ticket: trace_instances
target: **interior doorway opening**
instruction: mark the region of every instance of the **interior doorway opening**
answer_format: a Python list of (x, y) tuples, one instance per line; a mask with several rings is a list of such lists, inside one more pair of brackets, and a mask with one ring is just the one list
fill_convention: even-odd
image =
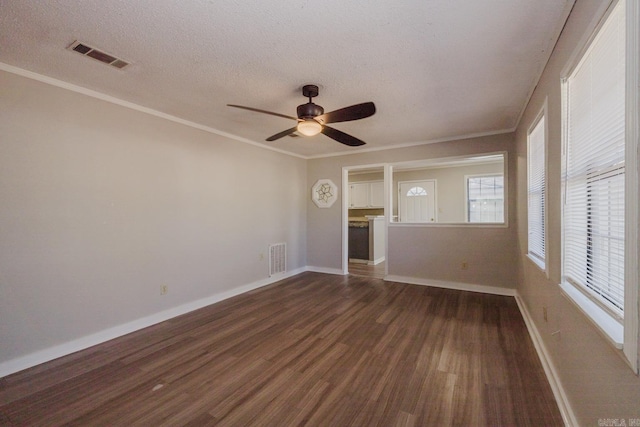
[(343, 273), (383, 279), (386, 274), (386, 241), (387, 235), (385, 209), (387, 195), (385, 183), (385, 169), (383, 165), (347, 168), (343, 169), (343, 205), (347, 209), (343, 209)]

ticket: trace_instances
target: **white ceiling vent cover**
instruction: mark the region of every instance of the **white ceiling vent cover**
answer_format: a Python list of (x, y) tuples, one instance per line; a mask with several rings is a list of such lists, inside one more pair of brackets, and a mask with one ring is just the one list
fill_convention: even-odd
[(286, 243), (277, 243), (269, 245), (269, 276), (271, 277), (275, 275), (282, 274), (286, 273)]
[(97, 60), (104, 63), (112, 66), (119, 69), (126, 67), (129, 63), (123, 60), (87, 45), (78, 41), (74, 41), (68, 48), (68, 49), (79, 53), (83, 55)]

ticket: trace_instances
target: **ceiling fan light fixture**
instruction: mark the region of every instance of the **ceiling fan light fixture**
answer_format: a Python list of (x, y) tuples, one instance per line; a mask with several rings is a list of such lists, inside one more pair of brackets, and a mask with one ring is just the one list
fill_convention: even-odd
[(273, 135), (264, 140), (271, 142), (287, 136), (314, 136), (320, 133), (346, 146), (355, 147), (365, 145), (364, 141), (327, 125), (329, 124), (363, 119), (372, 116), (376, 111), (374, 103), (369, 102), (348, 106), (325, 114), (322, 107), (312, 102), (313, 97), (318, 96), (318, 87), (314, 85), (305, 85), (302, 89), (303, 95), (309, 98), (309, 102), (298, 106), (296, 110), (298, 118), (282, 114), (246, 106), (227, 104), (228, 106), (280, 117), (293, 120), (298, 122), (296, 126)]
[(322, 131), (322, 125), (315, 120), (311, 119), (307, 119), (298, 123), (297, 128), (298, 132), (305, 136), (314, 136), (318, 134)]

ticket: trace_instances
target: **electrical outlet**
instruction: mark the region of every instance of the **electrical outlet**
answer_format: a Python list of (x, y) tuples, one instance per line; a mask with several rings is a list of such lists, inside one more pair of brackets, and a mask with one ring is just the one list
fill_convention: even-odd
[(264, 253), (260, 253), (259, 256), (260, 261), (263, 261), (265, 257)]
[(162, 284), (160, 290), (160, 295), (166, 295), (168, 292), (168, 285)]
[(461, 270), (467, 270), (468, 268), (468, 263), (465, 261), (464, 260), (461, 264)]
[(548, 322), (548, 318), (547, 307), (543, 307), (543, 318), (545, 322)]

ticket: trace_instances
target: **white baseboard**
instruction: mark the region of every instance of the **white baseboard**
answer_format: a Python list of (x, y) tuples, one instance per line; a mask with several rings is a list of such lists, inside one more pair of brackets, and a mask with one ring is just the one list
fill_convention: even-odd
[(515, 296), (516, 292), (515, 289), (496, 287), (477, 284), (445, 281), (419, 278), (393, 275), (389, 275), (384, 278), (385, 281), (389, 281), (405, 283), (426, 286), (436, 287), (448, 289), (467, 291), (506, 296)]
[(377, 265), (385, 261), (385, 257), (384, 256), (382, 257), (372, 261), (368, 261), (367, 264), (370, 265)]
[(382, 257), (375, 260), (368, 260), (349, 258), (348, 262), (349, 261), (351, 263), (360, 264), (373, 265), (377, 265), (385, 261), (385, 257)]
[(515, 298), (528, 330), (537, 352), (540, 360), (557, 402), (564, 422), (566, 426), (577, 426), (579, 425), (571, 407), (556, 370), (542, 339), (524, 303), (516, 291)]
[(344, 275), (344, 272), (340, 269), (322, 267), (308, 266), (305, 269), (305, 271), (330, 274), (339, 275)]
[(227, 299), (299, 274), (308, 270), (304, 267), (271, 278), (267, 278), (204, 298), (181, 305), (129, 322), (110, 328), (61, 344), (38, 351), (4, 362), (0, 362), (0, 378), (11, 374), (70, 354), (147, 327)]

